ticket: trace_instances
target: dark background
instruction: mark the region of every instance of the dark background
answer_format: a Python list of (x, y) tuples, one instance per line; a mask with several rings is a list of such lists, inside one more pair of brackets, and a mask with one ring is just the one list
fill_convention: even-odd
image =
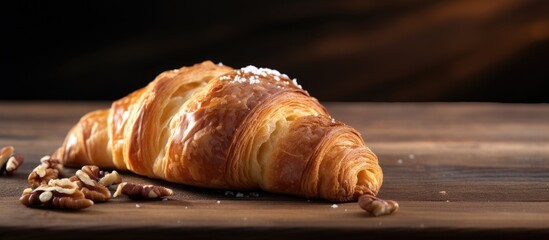
[(293, 77), (314, 96), (323, 101), (480, 101), (503, 102), (549, 102), (549, 1), (537, 0), (456, 0), (336, 1), (319, 0), (315, 1), (133, 1), (129, 2), (107, 1), (1, 1), (2, 42), (1, 52), (2, 92), (0, 100), (115, 100), (147, 84), (160, 72), (208, 60), (239, 68), (249, 64), (276, 69)]

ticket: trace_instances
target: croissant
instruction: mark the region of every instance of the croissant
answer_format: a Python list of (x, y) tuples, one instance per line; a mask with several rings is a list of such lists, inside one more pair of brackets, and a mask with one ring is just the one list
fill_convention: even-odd
[(53, 157), (61, 160), (68, 166), (96, 165), (100, 167), (130, 171), (140, 175), (188, 185), (231, 190), (260, 190), (339, 202), (355, 201), (363, 194), (376, 194), (381, 186), (383, 175), (376, 156), (365, 144), (359, 133), (351, 127), (333, 119), (324, 107), (295, 81), (275, 70), (250, 66), (238, 70), (206, 61), (195, 65), (164, 72), (146, 86), (112, 103), (110, 108), (91, 112), (82, 117), (68, 133), (61, 147), (53, 153)]

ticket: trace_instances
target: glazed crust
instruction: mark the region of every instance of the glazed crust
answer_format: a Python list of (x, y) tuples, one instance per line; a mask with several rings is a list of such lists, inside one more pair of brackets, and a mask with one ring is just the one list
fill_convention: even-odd
[(92, 164), (102, 167), (128, 170), (141, 175), (189, 185), (236, 190), (249, 190), (256, 189), (311, 198), (321, 198), (337, 202), (355, 201), (363, 193), (376, 194), (381, 186), (383, 175), (376, 156), (365, 144), (358, 132), (352, 128), (331, 118), (325, 108), (298, 85), (284, 74), (268, 69), (249, 67), (237, 70), (207, 61), (193, 66), (164, 72), (148, 85), (113, 103), (110, 109), (98, 110), (87, 114), (70, 130), (62, 146), (53, 155), (71, 167)]

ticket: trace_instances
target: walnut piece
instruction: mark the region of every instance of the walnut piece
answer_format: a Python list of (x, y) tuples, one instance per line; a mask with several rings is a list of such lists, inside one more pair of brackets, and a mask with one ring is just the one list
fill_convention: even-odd
[(86, 199), (83, 192), (78, 189), (78, 185), (66, 178), (61, 179), (52, 179), (46, 184), (41, 185), (37, 188), (33, 190), (30, 188), (25, 189), (19, 201), (26, 206), (31, 207), (41, 207), (59, 209), (73, 209), (75, 210), (89, 207), (93, 205), (93, 201)]
[(9, 175), (13, 174), (19, 167), (23, 163), (24, 159), (22, 155), (20, 154), (16, 154), (13, 146), (7, 146), (0, 149), (0, 174), (1, 176), (4, 172)]
[(92, 165), (87, 165), (82, 167), (81, 171), (87, 174), (91, 179), (96, 181), (102, 185), (106, 187), (108, 187), (114, 184), (118, 184), (122, 182), (121, 176), (116, 171), (112, 171), (111, 173), (104, 171), (100, 170), (98, 166)]
[(47, 169), (45, 165), (39, 165), (29, 174), (28, 178), (28, 182), (31, 186), (32, 188), (36, 188), (40, 186), (41, 185), (46, 184), (51, 180), (60, 178), (59, 177), (59, 172), (57, 169), (53, 168), (48, 168)]
[(13, 154), (14, 152), (14, 147), (12, 146), (7, 146), (0, 149), (0, 165), (2, 165), (2, 167)]
[(61, 160), (50, 157), (52, 156), (46, 155), (40, 159), (41, 165), (42, 165), (46, 168), (51, 168), (56, 169), (61, 173), (63, 170), (63, 165)]
[(118, 172), (117, 172), (113, 170), (111, 173), (107, 172), (105, 172), (103, 173), (103, 177), (100, 178), (99, 181), (100, 184), (106, 187), (108, 187), (112, 185), (119, 184), (122, 182), (122, 179)]
[(371, 194), (365, 194), (360, 196), (358, 200), (359, 206), (367, 212), (374, 216), (388, 215), (396, 212), (399, 208), (399, 204), (392, 200), (384, 200), (377, 197)]
[(144, 185), (124, 182), (119, 184), (117, 189), (113, 196), (116, 197), (122, 194), (126, 195), (133, 199), (160, 199), (169, 196), (173, 195), (173, 191), (171, 189), (159, 186), (151, 185)]
[(86, 198), (91, 200), (95, 202), (103, 202), (107, 201), (111, 198), (111, 194), (109, 190), (98, 182), (102, 174), (100, 174), (101, 172), (97, 166), (87, 165), (82, 167), (82, 169), (77, 171), (75, 176), (74, 176), (69, 179), (77, 184), (79, 189), (83, 192)]
[(58, 179), (63, 170), (63, 166), (61, 160), (52, 158), (48, 154), (40, 159), (41, 164), (36, 167), (28, 176), (28, 181), (32, 188), (36, 188), (43, 184), (47, 184), (50, 180), (54, 179)]
[(24, 161), (24, 157), (20, 154), (15, 154), (7, 160), (9, 161), (6, 163), (6, 167), (5, 170), (7, 174), (12, 174), (21, 166)]

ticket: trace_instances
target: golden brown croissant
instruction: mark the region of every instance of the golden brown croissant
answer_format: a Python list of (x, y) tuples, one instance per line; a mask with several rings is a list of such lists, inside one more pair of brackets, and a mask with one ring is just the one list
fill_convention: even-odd
[(52, 156), (61, 159), (66, 165), (75, 166), (90, 164), (129, 171), (152, 178), (158, 178), (173, 182), (203, 187), (242, 190), (260, 189), (271, 192), (290, 194), (310, 198), (321, 198), (338, 202), (353, 201), (363, 194), (377, 194), (382, 182), (382, 172), (376, 156), (365, 145), (359, 133), (352, 128), (331, 118), (324, 107), (293, 80), (275, 70), (250, 66), (237, 70), (207, 61), (196, 65), (164, 72), (148, 85), (113, 103), (110, 109), (99, 110), (87, 114), (70, 130), (62, 146)]

